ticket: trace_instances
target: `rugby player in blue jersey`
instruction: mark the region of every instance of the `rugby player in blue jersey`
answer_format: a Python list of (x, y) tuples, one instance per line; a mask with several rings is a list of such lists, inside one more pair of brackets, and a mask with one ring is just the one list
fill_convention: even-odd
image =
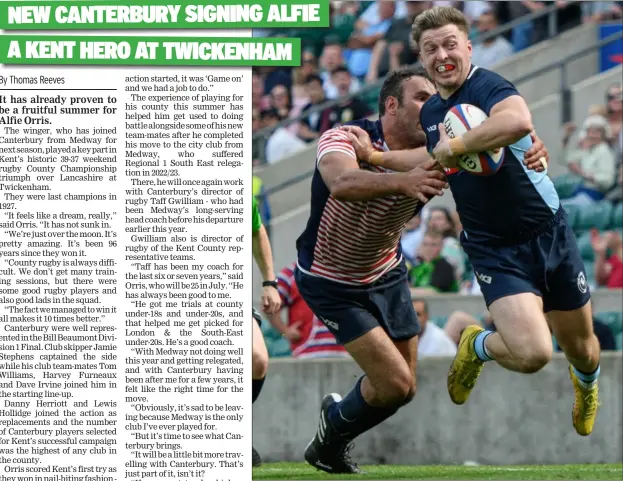
[[(424, 69), (405, 68), (390, 73), (380, 92), (378, 121), (358, 120), (349, 124), (368, 141), (360, 143), (359, 138), (345, 127), (328, 130), (320, 137), (311, 189), (311, 209), (306, 228), (297, 241), (296, 283), (302, 296), (311, 309), (352, 356), (364, 373), (344, 398), (336, 394), (327, 394), (322, 401), (318, 430), (306, 449), (305, 458), (308, 463), (329, 473), (357, 473), (361, 471), (348, 455), (352, 440), (392, 416), (414, 397), (419, 323), (411, 301), (404, 258), (400, 246), (400, 239), (407, 221), (415, 215), (429, 199), (442, 193), (446, 183), (443, 168), (432, 160), (426, 149), (426, 134), (414, 125), (422, 106), (436, 91)], [(539, 158), (546, 155), (541, 142), (536, 142), (527, 158)]]
[[(451, 7), (435, 7), (420, 14), (413, 23), (413, 38), (419, 47), (422, 62), (438, 90), (421, 108), (420, 123), (426, 133), (428, 151), (444, 167), (463, 227), (461, 242), (473, 266), (488, 308), (495, 321), (497, 333), (474, 326), (465, 329), (448, 376), (448, 389), (452, 401), (458, 405), (466, 402), (486, 361), (494, 361), (509, 370), (525, 373), (536, 373), (549, 362), (552, 356), (552, 332), (570, 363), (569, 371), (575, 394), (572, 417), (576, 433), (586, 436), (592, 432), (598, 407), (598, 380), (600, 369), (600, 345), (594, 333), (589, 290), (584, 267), (575, 239), (553, 184), (545, 171), (538, 172), (525, 166), (525, 152), (531, 147), (532, 118), (526, 103), (514, 86), (500, 75), (471, 64), (471, 46), (468, 23), (461, 12)], [(460, 137), (450, 139), (443, 127), (445, 113), (458, 104), (476, 105), (490, 117)], [(503, 164), (493, 176), (475, 176), (457, 168), (457, 155), (494, 150), (505, 147)]]

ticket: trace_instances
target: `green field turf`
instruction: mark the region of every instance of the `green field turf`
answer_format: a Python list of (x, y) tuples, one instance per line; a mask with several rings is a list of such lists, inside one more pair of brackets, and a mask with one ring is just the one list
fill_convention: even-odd
[(623, 480), (623, 465), (619, 464), (571, 465), (513, 466), (391, 466), (387, 465), (379, 466), (361, 466), (367, 474), (361, 475), (332, 475), (319, 471), (304, 463), (269, 463), (253, 470), (253, 479), (260, 480), (320, 480), (343, 479), (380, 480), (530, 480)]

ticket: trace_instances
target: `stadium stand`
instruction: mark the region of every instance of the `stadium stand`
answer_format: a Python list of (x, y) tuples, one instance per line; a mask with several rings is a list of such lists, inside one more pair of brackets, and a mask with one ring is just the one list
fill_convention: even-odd
[[(491, 66), (492, 70), (502, 73), (517, 85), (530, 104), (536, 129), (550, 150), (550, 175), (567, 211), (585, 263), (589, 285), (593, 288), (596, 317), (607, 325), (615, 336), (618, 350), (622, 348), (623, 324), (621, 312), (621, 291), (600, 286), (595, 275), (596, 256), (591, 234), (592, 230), (622, 234), (623, 216), (620, 179), (603, 199), (587, 205), (573, 205), (571, 201), (583, 183), (583, 178), (567, 166), (561, 141), (563, 128), (571, 122), (581, 126), (590, 115), (600, 115), (610, 123), (609, 141), (619, 163), (621, 159), (620, 135), (616, 135), (618, 114), (612, 110), (620, 107), (621, 65), (601, 72), (599, 66), (600, 48), (615, 41), (621, 43), (621, 33), (601, 40), (596, 22), (615, 17), (621, 13), (596, 11), (588, 2), (565, 2), (579, 5), (581, 11), (551, 2), (539, 11), (526, 11), (516, 5), (504, 6), (507, 2), (469, 2), (482, 4), (480, 11), (472, 5), (474, 44), (482, 44), (483, 40), (501, 38), (513, 45), (514, 53)], [(339, 89), (326, 87), (333, 80), (328, 67), (351, 66), (345, 52), (361, 18), (372, 18), (384, 2), (332, 2), (332, 20), (336, 28), (321, 32), (285, 31), (256, 33), (260, 35), (285, 36), (303, 34), (304, 64), (292, 74), (271, 69), (258, 71), (254, 79), (254, 141), (255, 177), (263, 182), (262, 200), (270, 204), (272, 241), (275, 246), (275, 268), (280, 269), (295, 257), (294, 242), (302, 230), (306, 219), (310, 176), (315, 152), (315, 140), (295, 142), (293, 153), (273, 162), (267, 162), (264, 149), (267, 139), (281, 131), (280, 135), (296, 137), (296, 127), (301, 120), (325, 116), (328, 123), (347, 120), (339, 106), (355, 100), (362, 101), (375, 116), (378, 93), (385, 69), (365, 75), (352, 74)], [(431, 317), (442, 328), (452, 311), (462, 309), (479, 318), (485, 310), (481, 296), (452, 295), (434, 296), (429, 301)], [(265, 322), (263, 329), (271, 357), (289, 357), (289, 343)], [(303, 106), (301, 98), (305, 96), (305, 77), (318, 73), (324, 83), (324, 100)], [(491, 31), (479, 31), (479, 20), (488, 10), (494, 13), (493, 21), (482, 22), (489, 30), (496, 21), (501, 25)], [(397, 28), (408, 13), (397, 2), (391, 23)], [(455, 207), (449, 195), (430, 204)], [(275, 89), (280, 83), (289, 85), (290, 99), (285, 99), (283, 90)], [(579, 142), (586, 129), (580, 128), (576, 132)], [(417, 60), (416, 52), (400, 58)], [(271, 120), (264, 125), (259, 121), (263, 116)], [(336, 99), (336, 89), (344, 95)], [(524, 40), (531, 27), (529, 41)], [(261, 95), (271, 90), (274, 95)], [(532, 2), (513, 2), (519, 5)]]

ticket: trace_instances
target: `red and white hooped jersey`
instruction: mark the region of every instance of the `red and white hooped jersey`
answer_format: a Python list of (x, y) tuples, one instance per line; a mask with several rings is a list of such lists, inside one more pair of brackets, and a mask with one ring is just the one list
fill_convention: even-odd
[[(338, 129), (331, 129), (323, 134), (319, 140), (316, 161), (316, 168), (312, 179), (310, 216), (304, 231), (297, 241), (298, 267), (304, 273), (351, 285), (366, 285), (372, 283), (399, 264), (402, 259), (400, 239), (406, 224), (423, 206), (418, 200), (401, 195), (393, 195), (368, 201), (352, 202), (340, 201), (332, 197), (318, 169), (318, 165), (323, 156), (331, 152), (340, 152), (356, 158), (356, 153), (346, 134)], [(350, 123), (367, 131), (375, 148), (380, 151), (389, 150), (384, 140), (380, 121), (362, 120)], [(390, 172), (382, 167), (362, 165), (362, 169), (378, 173)]]

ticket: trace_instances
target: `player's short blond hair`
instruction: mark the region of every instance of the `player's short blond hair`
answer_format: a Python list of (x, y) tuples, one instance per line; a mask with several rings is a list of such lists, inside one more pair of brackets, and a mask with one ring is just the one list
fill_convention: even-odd
[(468, 36), (469, 34), (469, 27), (467, 19), (458, 9), (451, 7), (433, 7), (423, 12), (416, 17), (412, 26), (412, 36), (414, 41), (419, 45), (420, 40), (423, 33), (428, 30), (434, 30), (449, 25), (455, 25)]

